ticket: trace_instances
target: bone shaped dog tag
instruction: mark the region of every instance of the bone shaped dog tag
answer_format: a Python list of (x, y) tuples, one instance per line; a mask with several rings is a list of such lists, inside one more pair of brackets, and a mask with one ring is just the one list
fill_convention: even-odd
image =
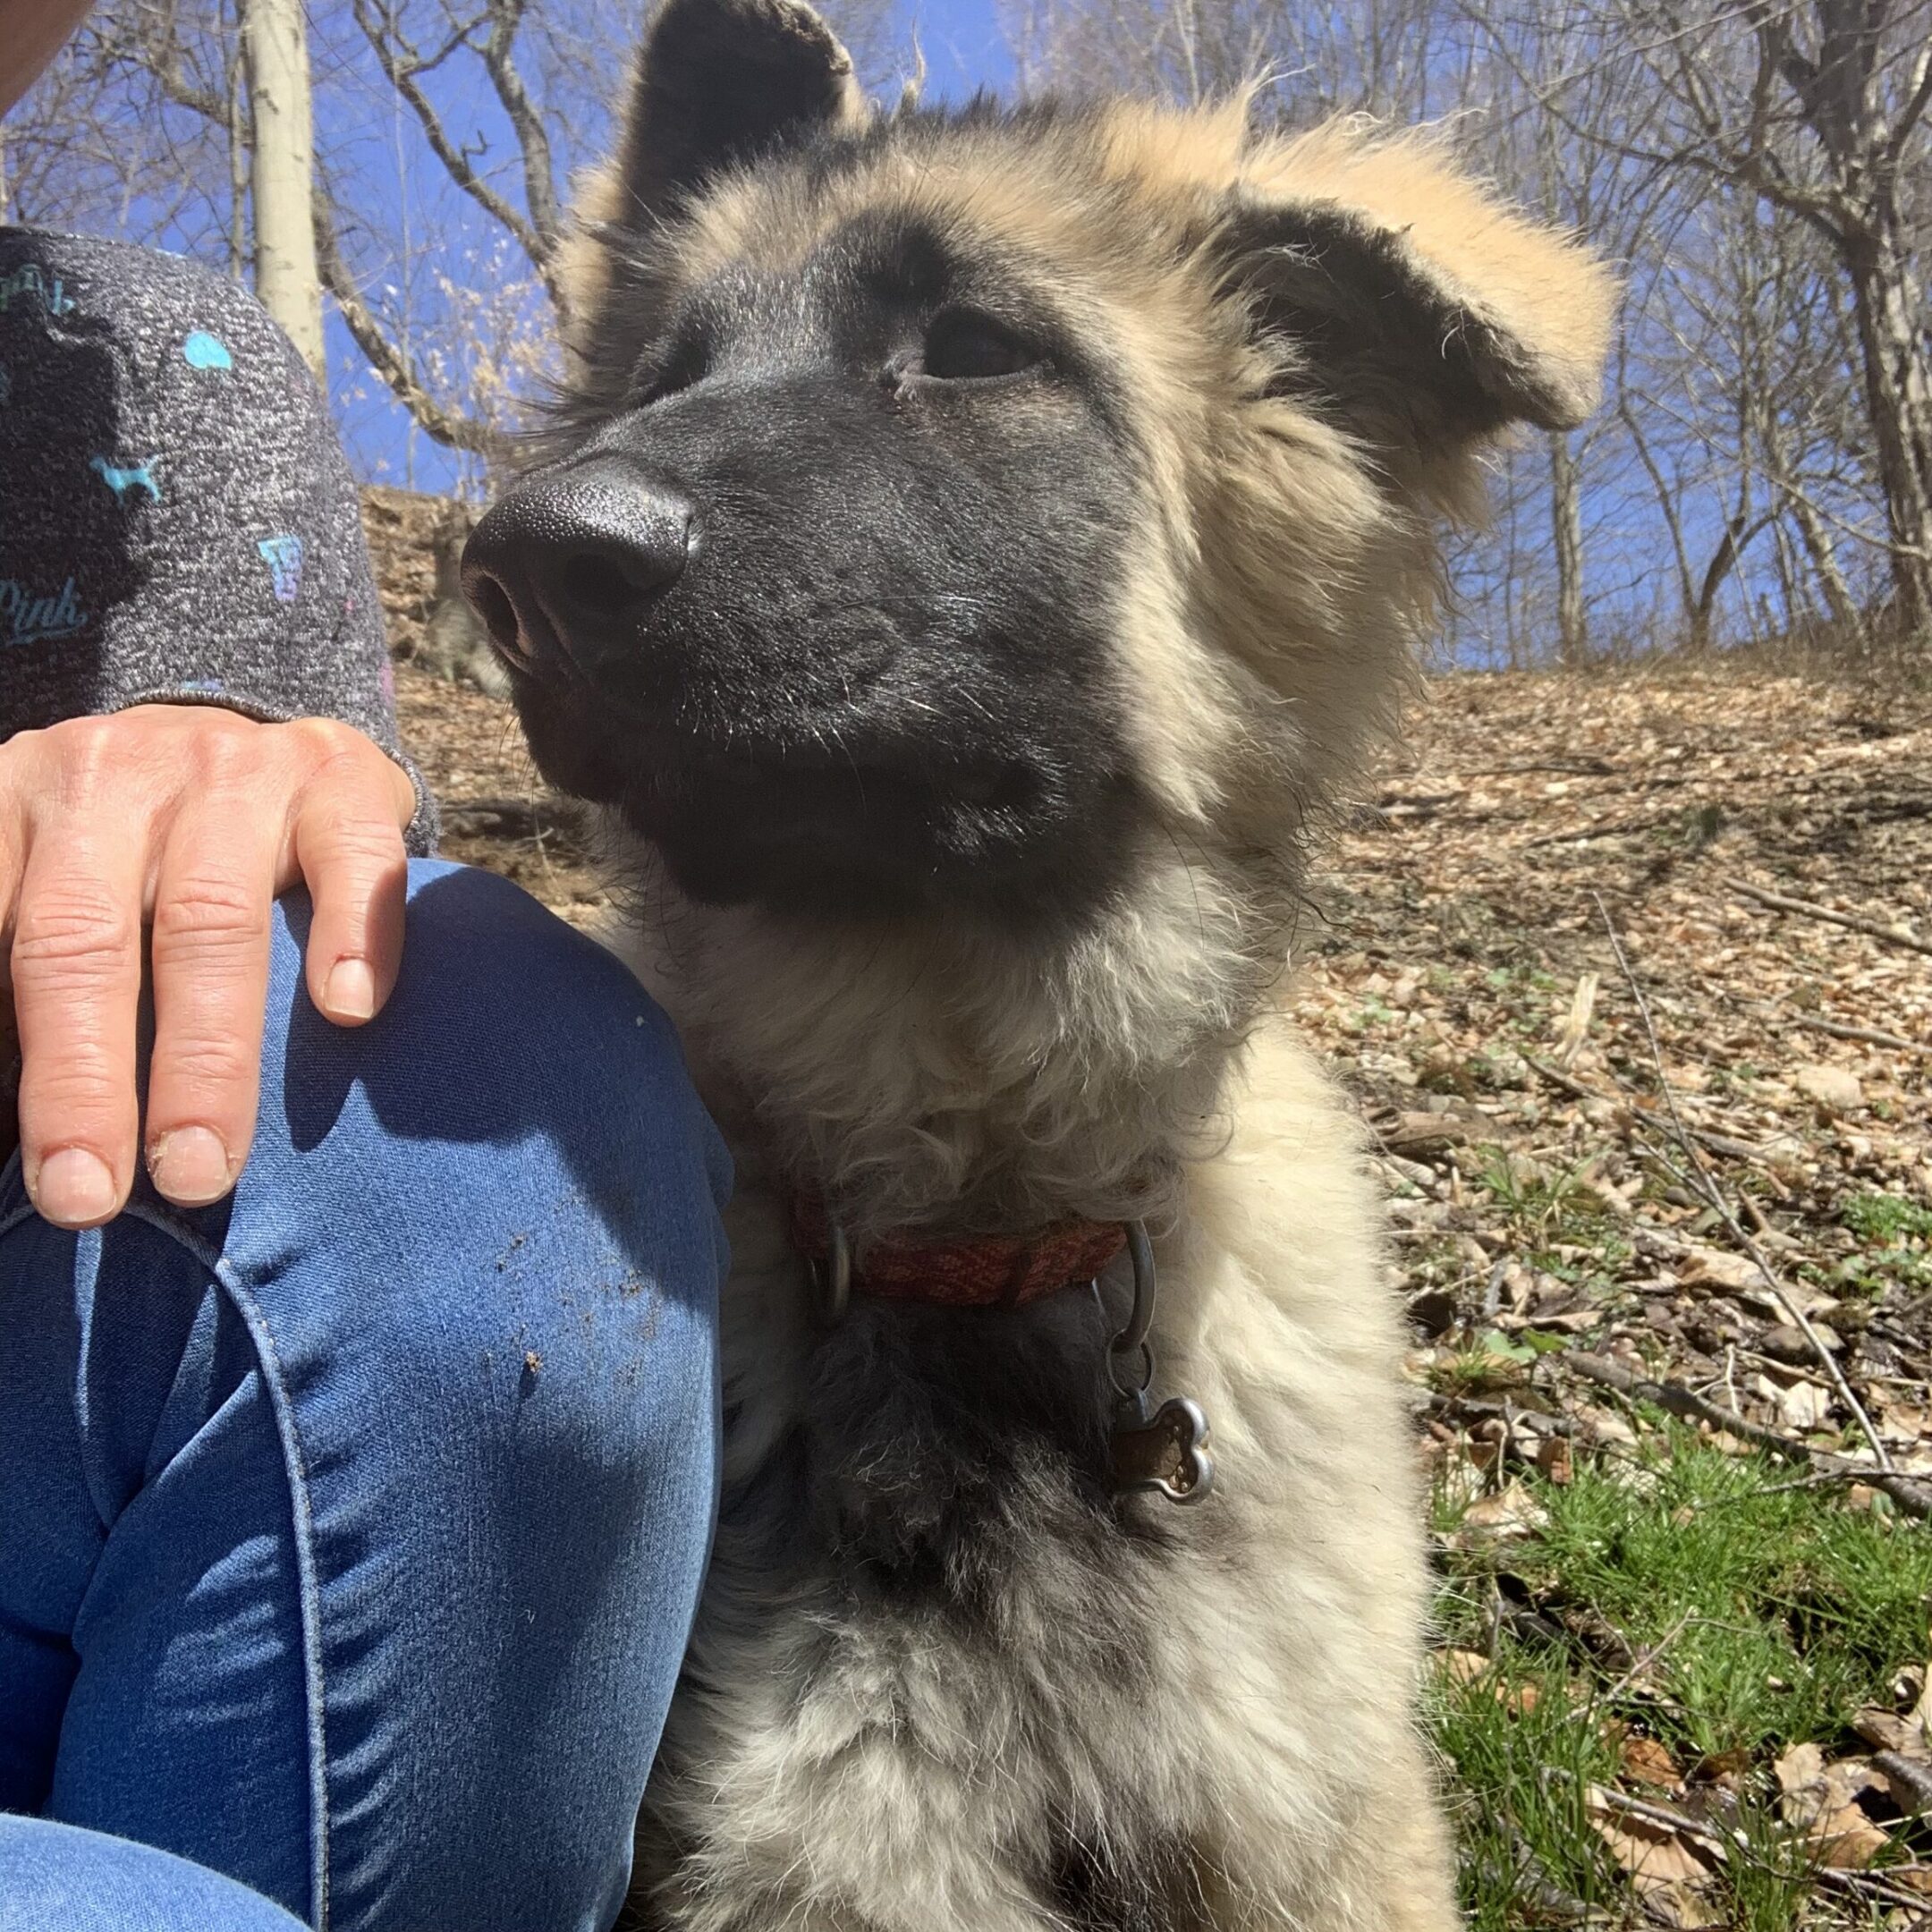
[(1214, 1472), (1209, 1425), (1200, 1407), (1190, 1398), (1181, 1397), (1165, 1401), (1149, 1420), (1123, 1420), (1115, 1427), (1111, 1440), (1112, 1473), (1115, 1488), (1122, 1491), (1157, 1491), (1179, 1504), (1198, 1502), (1210, 1494)]

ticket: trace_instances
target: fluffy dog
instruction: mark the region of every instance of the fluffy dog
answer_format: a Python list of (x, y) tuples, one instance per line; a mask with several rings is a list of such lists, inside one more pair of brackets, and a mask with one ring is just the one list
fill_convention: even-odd
[(665, 0), (641, 49), (620, 148), (582, 209), (568, 388), (540, 462), (479, 528), (465, 564), (545, 774), (606, 810), (638, 887), (640, 970), (681, 1025), (699, 1081), (741, 1162), (724, 1309), (727, 1462), (716, 1558), (640, 1828), (636, 1917), (687, 1932), (1177, 1932), (1195, 1928), (1438, 1932), (1454, 1924), (1452, 1859), (1411, 1705), (1426, 1605), (1423, 1542), (1376, 1202), (1346, 1112), (1275, 1011), (1310, 834), (1388, 726), (1437, 587), (1439, 522), (1475, 507), (1480, 449), (1512, 422), (1568, 426), (1593, 402), (1612, 290), (1589, 257), (1465, 184), (1430, 143), (1335, 123), (1293, 138), (1255, 131), (1244, 102), (1191, 112), (1126, 102), (869, 114), (837, 41), (801, 0)]

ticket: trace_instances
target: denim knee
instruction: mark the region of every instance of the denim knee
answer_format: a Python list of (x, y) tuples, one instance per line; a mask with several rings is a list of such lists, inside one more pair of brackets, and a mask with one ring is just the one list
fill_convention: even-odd
[[(340, 1030), (317, 1014), (301, 987), (300, 955), (309, 910), (299, 894), (283, 902), (260, 1127), (225, 1244), (243, 1282), (255, 1277), (297, 1354), (326, 1318), (335, 1380), (360, 1371), (403, 1426), (472, 1440), (504, 1437), (608, 1467), (641, 1454), (707, 1454), (715, 1432), (715, 1307), (726, 1256), (719, 1213), (729, 1187), (729, 1159), (691, 1085), (671, 1024), (622, 963), (499, 877), (437, 861), (412, 862), (402, 974), (388, 1005), (366, 1029)], [(331, 1257), (299, 1293), (281, 1280), (296, 1250)]]

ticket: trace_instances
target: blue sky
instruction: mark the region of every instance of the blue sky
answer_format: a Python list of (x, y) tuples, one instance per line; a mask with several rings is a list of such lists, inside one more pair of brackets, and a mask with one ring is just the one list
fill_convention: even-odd
[[(310, 0), (311, 38), (318, 70), (318, 146), (352, 184), (355, 202), (402, 238), (403, 259), (371, 267), (370, 295), (394, 313), (405, 297), (428, 310), (442, 301), (442, 278), (475, 289), (489, 285), (494, 264), (482, 251), (496, 238), (485, 220), (442, 178), (409, 123), (395, 121), (393, 97), (353, 83), (354, 40), (336, 40), (331, 32), (347, 13), (342, 0)], [(334, 312), (327, 318), (333, 398), (351, 458), (365, 479), (437, 492), (477, 481), (475, 462), (454, 456), (419, 432), (368, 365)], [(1013, 80), (1013, 62), (992, 0), (900, 0), (894, 40), (908, 70), (915, 42), (924, 57), (928, 98), (963, 99), (981, 87), (1004, 91)], [(453, 128), (470, 128), (487, 141), (506, 190), (513, 184), (508, 146), (486, 91), (473, 77), (453, 90), (443, 106)], [(585, 146), (600, 150), (606, 133), (598, 129), (584, 132)], [(567, 166), (593, 157), (579, 151), (564, 155)], [(331, 49), (346, 48), (337, 71)]]

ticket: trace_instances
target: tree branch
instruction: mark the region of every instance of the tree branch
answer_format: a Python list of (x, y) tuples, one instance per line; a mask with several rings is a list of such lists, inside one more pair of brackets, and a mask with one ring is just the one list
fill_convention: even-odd
[(318, 269), (322, 279), (352, 338), (375, 370), (425, 433), (445, 446), (491, 457), (500, 453), (503, 439), (486, 424), (440, 405), (430, 394), (404, 352), (389, 339), (374, 312), (365, 301), (341, 251), (330, 201), (319, 182), (314, 191), (312, 204)]
[(514, 58), (514, 42), (521, 22), (524, 0), (488, 0), (492, 26), (481, 55), (500, 103), (515, 133), (522, 163), (526, 205), (541, 249), (531, 255), (561, 315), (567, 309), (564, 293), (551, 271), (561, 238), (562, 220), (555, 192), (554, 162), (542, 116), (530, 100)]
[[(469, 156), (452, 140), (436, 108), (417, 80), (417, 75), (444, 58), (456, 42), (445, 46), (432, 63), (421, 61), (412, 50), (391, 38), (391, 24), (377, 18), (369, 0), (353, 0), (352, 13), (387, 80), (414, 114), (427, 142), (455, 185), (511, 233), (537, 270), (553, 301), (561, 304), (550, 266), (556, 250), (554, 203), (549, 208), (550, 227), (534, 216), (528, 219), (473, 168)], [(517, 128), (519, 142), (526, 150), (525, 175), (529, 181), (528, 145), (521, 126)], [(534, 118), (526, 98), (522, 104), (525, 114)]]
[(1932, 101), (1932, 42), (1928, 42), (1920, 51), (1908, 99), (1894, 127), (1884, 144), (1882, 153), (1885, 165), (1889, 168), (1895, 168), (1902, 155), (1904, 146)]

